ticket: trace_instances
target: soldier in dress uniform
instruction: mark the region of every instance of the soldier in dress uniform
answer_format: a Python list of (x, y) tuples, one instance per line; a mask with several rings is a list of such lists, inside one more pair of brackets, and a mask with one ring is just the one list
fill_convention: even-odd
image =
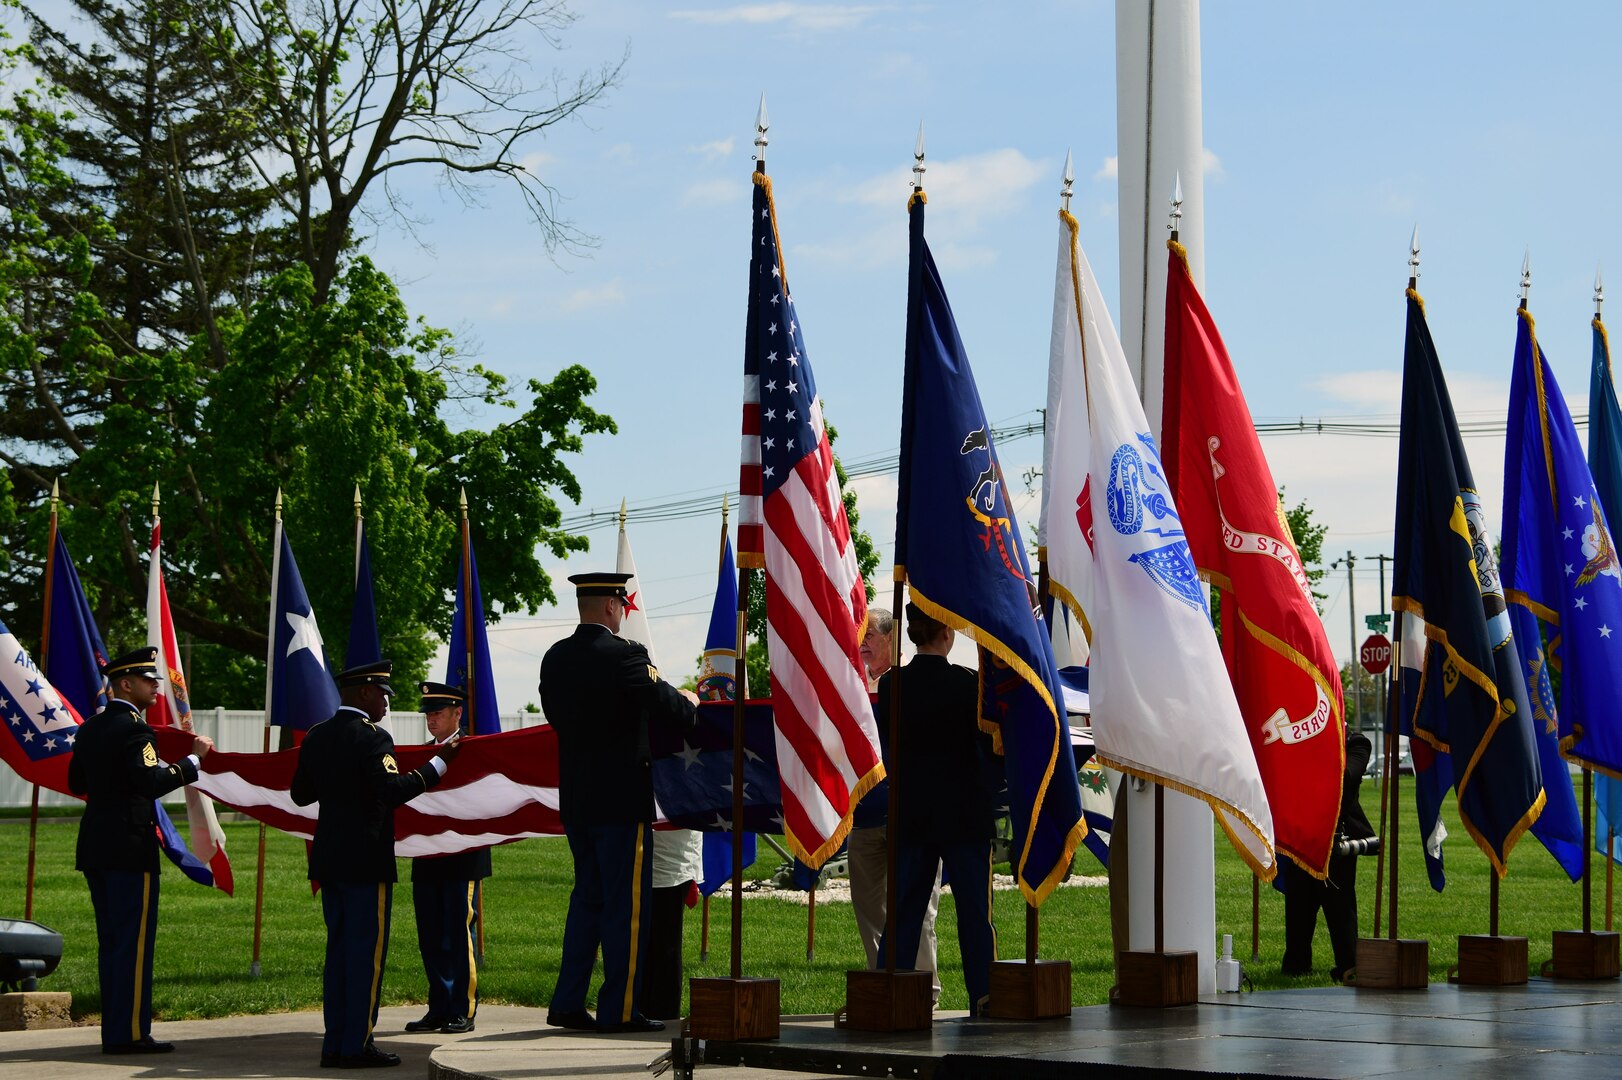
[(195, 735), (192, 754), (176, 764), (166, 764), (157, 757), (154, 733), (144, 720), (144, 710), (158, 699), (157, 647), (145, 646), (112, 659), (101, 668), (109, 683), (111, 699), (106, 707), (83, 722), (77, 731), (68, 776), (70, 790), (87, 798), (78, 836), (75, 865), (87, 879), (96, 921), (104, 1054), (164, 1053), (175, 1049), (172, 1043), (155, 1041), (151, 1035), (151, 991), (159, 893), (159, 851), (155, 820), (155, 800), (197, 779), (200, 760), (213, 748), (210, 738)]
[(373, 1039), (389, 931), (393, 884), (397, 879), (394, 851), (394, 809), (437, 784), (459, 749), (456, 737), (438, 747), (437, 756), (418, 769), (402, 774), (394, 757), (392, 736), (377, 725), (389, 711), (391, 662), (386, 659), (348, 669), (336, 677), (342, 705), (334, 716), (311, 729), (301, 746), (290, 794), (297, 805), (321, 804), (308, 862), (310, 880), (320, 882), (327, 937), (323, 979), (324, 1035), (321, 1066), (355, 1068), (399, 1065), (399, 1056), (376, 1049)]
[[(406, 1023), (405, 1030), (412, 1033), (437, 1031), (456, 1035), (473, 1031), (478, 998), (475, 923), (481, 880), (491, 876), (491, 857), (488, 847), (452, 854), (414, 858), (411, 875), (419, 947), (428, 981), (428, 1012), (419, 1020)], [(429, 735), (438, 745), (461, 733), (466, 698), (464, 689), (434, 682), (422, 682), (419, 687)]]
[[(540, 690), (544, 714), (558, 733), (560, 814), (573, 858), (575, 878), (567, 916), (559, 978), (549, 1006), (549, 1025), (611, 1032), (663, 1030), (664, 1024), (641, 1014), (639, 996), (649, 937), (646, 915), (651, 899), (650, 833), (654, 812), (648, 732), (649, 723), (693, 724), (697, 697), (662, 681), (642, 645), (616, 636), (624, 616), (627, 573), (574, 574), (580, 623), (575, 633), (550, 647), (541, 665)], [(605, 971), (595, 1019), (587, 1009), (586, 999), (594, 958), (600, 944)]]
[[(918, 652), (907, 665), (884, 674), (878, 685), (877, 709), (889, 782), (897, 786), (898, 819), (887, 826), (896, 830), (897, 956), (917, 956), (926, 910), (943, 864), (957, 911), (957, 932), (971, 1016), (983, 1015), (989, 999), (991, 966), (996, 954), (990, 903), (995, 780), (994, 755), (989, 736), (978, 728), (979, 686), (977, 673), (947, 660), (956, 633), (909, 602), (906, 629)], [(900, 685), (899, 747), (888, 746), (890, 699)], [(881, 964), (890, 943), (882, 941)]]

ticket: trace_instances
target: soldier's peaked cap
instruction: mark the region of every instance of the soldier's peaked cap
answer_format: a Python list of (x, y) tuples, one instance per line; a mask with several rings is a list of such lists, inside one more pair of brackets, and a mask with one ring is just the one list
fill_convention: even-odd
[(156, 679), (158, 675), (157, 657), (159, 648), (149, 645), (132, 650), (110, 660), (102, 666), (101, 673), (108, 678), (113, 679), (134, 675)]
[(627, 573), (607, 572), (595, 572), (572, 575), (567, 579), (576, 586), (577, 597), (610, 596), (623, 598), (627, 596), (626, 584), (633, 575)]
[(337, 674), (334, 679), (340, 689), (372, 685), (380, 686), (386, 693), (391, 695), (395, 692), (389, 682), (392, 667), (392, 663), (388, 658), (352, 667)]
[(465, 705), (465, 691), (461, 688), (442, 683), (424, 681), (419, 684), (419, 690), (421, 697), (421, 709), (426, 712)]

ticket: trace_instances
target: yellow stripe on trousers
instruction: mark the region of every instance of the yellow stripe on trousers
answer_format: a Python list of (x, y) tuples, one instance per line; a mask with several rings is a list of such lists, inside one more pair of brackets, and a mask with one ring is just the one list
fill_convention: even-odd
[(147, 929), (150, 907), (152, 873), (143, 873), (142, 905), (140, 921), (138, 925), (137, 951), (135, 960), (131, 1025), (131, 1042), (139, 1041), (143, 1036), (141, 1029), (141, 1013), (144, 996), (143, 991), (143, 979), (146, 945)]
[(621, 1022), (629, 1022), (633, 1015), (634, 993), (638, 954), (641, 891), (640, 886), (644, 856), (644, 837), (647, 826), (637, 825), (632, 881), (633, 893), (631, 908), (629, 960), (622, 1018)]
[(379, 883), (378, 888), (378, 895), (376, 921), (376, 936), (374, 948), (374, 970), (368, 1002), (368, 1011), (367, 1040), (371, 1040), (377, 1008), (385, 945), (384, 932), (388, 883)]
[(470, 1020), (474, 1018), (477, 1000), (477, 966), (473, 938), (473, 928), (475, 916), (474, 900), (477, 881), (470, 881), (468, 885), (466, 926), (467, 932), (467, 958), (468, 980), (467, 1003), (464, 1015)]

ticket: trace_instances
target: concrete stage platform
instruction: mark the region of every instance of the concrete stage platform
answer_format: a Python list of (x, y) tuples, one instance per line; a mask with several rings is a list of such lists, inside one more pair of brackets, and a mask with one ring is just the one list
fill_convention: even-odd
[[(1622, 1075), (1622, 982), (1586, 983), (1534, 979), (1522, 987), (1486, 988), (1433, 984), (1428, 990), (1387, 992), (1333, 988), (1220, 995), (1202, 999), (1199, 1005), (1161, 1011), (1098, 1006), (1076, 1009), (1068, 1020), (1027, 1023), (971, 1020), (962, 1014), (938, 1016), (931, 1032), (889, 1036), (838, 1030), (827, 1017), (784, 1018), (781, 1040), (761, 1043), (689, 1043), (693, 1072), (678, 1060), (673, 1075), (723, 1078), (739, 1066), (793, 1071), (825, 1077), (890, 1076), (937, 1080), (1021, 1077), (1293, 1077), (1350, 1080), (1373, 1077), (1476, 1077), (1494, 1074), (1507, 1080), (1615, 1080)], [(537, 1031), (533, 1039), (504, 1038), (498, 1048), (480, 1046), (476, 1037), (437, 1049), (429, 1075), (457, 1079), (579, 1075), (548, 1055), (549, 1035)], [(578, 1054), (584, 1038), (567, 1040)]]

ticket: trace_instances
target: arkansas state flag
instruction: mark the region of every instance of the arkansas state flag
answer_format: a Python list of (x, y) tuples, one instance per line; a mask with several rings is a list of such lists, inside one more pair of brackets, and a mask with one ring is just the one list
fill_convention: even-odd
[(1329, 643), (1236, 373), (1213, 320), (1190, 275), (1184, 248), (1172, 239), (1168, 266), (1165, 339), (1164, 464), (1199, 575), (1221, 590), (1222, 652), (1271, 807), (1276, 848), (1317, 878), (1325, 877), (1336, 828), (1345, 755), (1342, 687)]

